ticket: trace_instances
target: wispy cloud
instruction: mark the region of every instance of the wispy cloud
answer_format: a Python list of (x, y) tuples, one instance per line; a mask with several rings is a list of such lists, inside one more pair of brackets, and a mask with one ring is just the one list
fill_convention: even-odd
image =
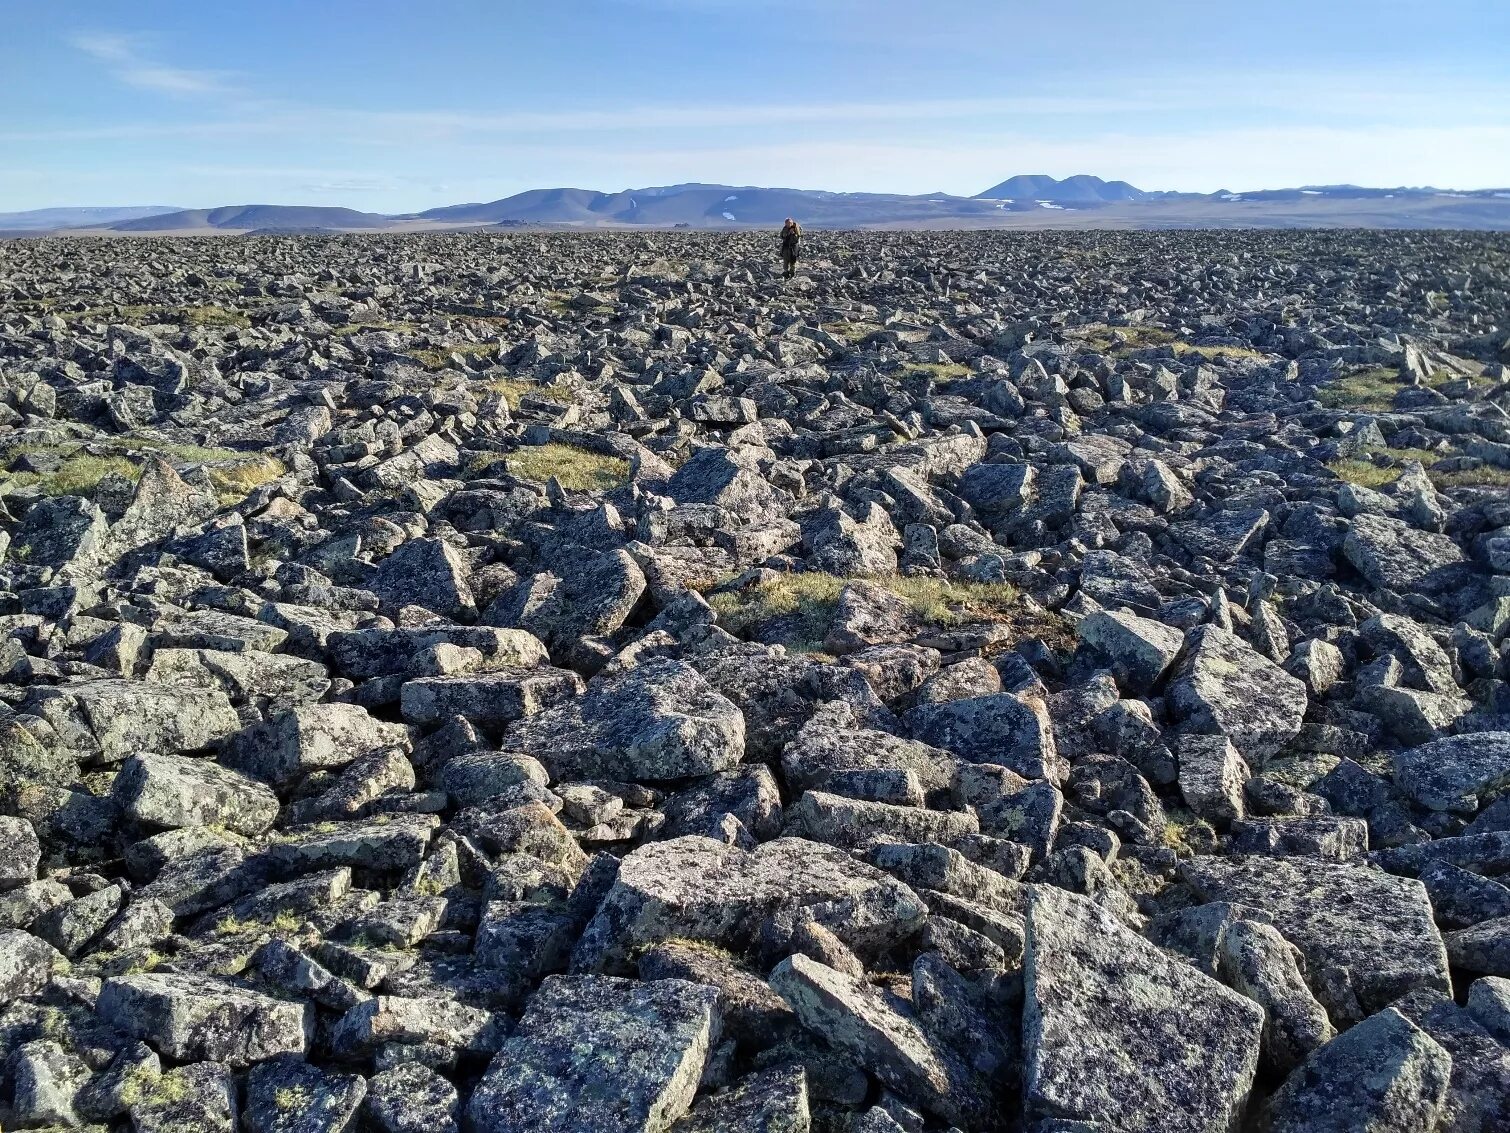
[(220, 71), (169, 66), (152, 60), (144, 49), (144, 37), (119, 33), (94, 33), (74, 36), (70, 41), (75, 48), (107, 65), (110, 72), (118, 81), (133, 87), (177, 96), (227, 94), (235, 92), (230, 76)]

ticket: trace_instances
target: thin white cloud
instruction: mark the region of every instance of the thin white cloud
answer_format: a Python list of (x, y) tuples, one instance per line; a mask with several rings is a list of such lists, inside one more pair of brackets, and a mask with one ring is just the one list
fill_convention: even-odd
[(143, 37), (118, 33), (95, 33), (75, 36), (69, 41), (75, 48), (108, 65), (111, 75), (124, 84), (141, 89), (173, 95), (202, 95), (235, 93), (229, 75), (219, 71), (166, 66), (151, 60), (143, 50)]

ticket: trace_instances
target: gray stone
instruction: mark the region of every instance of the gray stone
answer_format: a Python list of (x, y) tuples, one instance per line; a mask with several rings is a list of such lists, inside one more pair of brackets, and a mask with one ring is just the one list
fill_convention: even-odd
[(1096, 904), (1051, 886), (1039, 885), (1030, 889), (1023, 1017), (1024, 1114), (1030, 1121), (1055, 1117), (1094, 1121), (1127, 1132), (1228, 1131), (1242, 1119), (1258, 1061), (1264, 1013), (1256, 1004), (1153, 946)]
[(1434, 1130), (1442, 1114), (1452, 1065), (1450, 1056), (1443, 1048), (1396, 1010), (1384, 1009), (1317, 1050), (1277, 1091), (1263, 1117), (1267, 1133), (1411, 1133)]
[(806, 1075), (802, 1066), (783, 1066), (751, 1074), (726, 1091), (701, 1097), (691, 1112), (674, 1126), (674, 1133), (724, 1133), (735, 1130), (745, 1133), (809, 1133), (811, 1126)]
[(1481, 921), (1467, 928), (1447, 933), (1444, 939), (1452, 968), (1475, 974), (1510, 977), (1510, 915)]
[(138, 751), (173, 753), (201, 750), (236, 731), (241, 724), (225, 693), (218, 688), (166, 687), (137, 681), (100, 679), (32, 689), (21, 709), (42, 717), (61, 733), (77, 738), (81, 746), (80, 755), (108, 762), (119, 761)]
[(417, 1062), (410, 1062), (396, 1066), (369, 1079), (365, 1105), (365, 1116), (380, 1133), (456, 1133), (460, 1106), (457, 1091), (451, 1083), (431, 1069)]
[(1347, 559), (1370, 584), (1381, 588), (1407, 592), (1435, 584), (1449, 568), (1461, 562), (1463, 557), (1457, 545), (1447, 536), (1413, 529), (1400, 521), (1383, 516), (1364, 514), (1353, 518), (1349, 532), (1342, 545), (1342, 552)]
[(254, 836), (267, 830), (277, 818), (279, 807), (277, 796), (264, 784), (208, 760), (139, 752), (126, 761), (112, 784), (112, 796), (130, 818), (145, 824), (170, 828), (216, 824), (241, 834)]
[(1207, 624), (1189, 633), (1186, 651), (1169, 682), (1167, 699), (1191, 731), (1226, 735), (1245, 758), (1260, 765), (1298, 733), (1307, 704), (1306, 686), (1246, 645), (1231, 632)]
[(1177, 738), (1173, 749), (1178, 761), (1178, 784), (1186, 805), (1198, 816), (1220, 827), (1242, 818), (1245, 812), (1244, 786), (1250, 774), (1248, 766), (1227, 737), (1188, 734)]
[(536, 1133), (540, 1130), (568, 1128), (586, 1133), (664, 1133), (690, 1108), (707, 1059), (719, 1036), (716, 989), (672, 979), (641, 983), (604, 976), (553, 976), (544, 981), (530, 1001), (518, 1026), (484, 1074), (467, 1107), (468, 1124), (479, 1133)]
[(30, 822), (18, 817), (0, 816), (0, 892), (29, 884), (36, 879), (38, 865), (41, 857), (41, 846), (36, 833)]
[(1271, 925), (1258, 921), (1241, 919), (1231, 924), (1221, 936), (1216, 964), (1223, 981), (1261, 1006), (1265, 1014), (1262, 1054), (1265, 1067), (1286, 1075), (1315, 1049), (1336, 1035), (1324, 1008), (1313, 996), (1303, 977), (1304, 960), (1297, 948), (1285, 940)]
[(581, 694), (584, 688), (582, 680), (575, 672), (543, 666), (534, 669), (494, 671), (483, 674), (428, 677), (407, 681), (401, 690), (401, 710), (405, 722), (424, 725), (459, 716), (485, 727), (505, 725), (565, 702)]
[(13, 1110), (15, 1123), (20, 1126), (77, 1126), (83, 1123), (75, 1108), (77, 1096), (91, 1076), (89, 1066), (51, 1039), (39, 1039), (21, 1045), (9, 1058), (9, 1072), (13, 1087)]
[(468, 567), (461, 554), (449, 544), (440, 539), (422, 538), (406, 542), (381, 562), (369, 586), (388, 606), (417, 605), (448, 618), (475, 614), (475, 603), (468, 579)]
[(1337, 1023), (1347, 1018), (1346, 1003), (1338, 1001), (1321, 977), (1326, 969), (1346, 970), (1346, 984), (1366, 1010), (1375, 1011), (1416, 987), (1449, 989), (1445, 948), (1432, 918), (1431, 904), (1420, 882), (1394, 877), (1364, 866), (1297, 857), (1246, 857), (1225, 859), (1199, 858), (1183, 864), (1182, 874), (1204, 900), (1238, 902), (1264, 911), (1286, 939), (1297, 946), (1305, 957), (1312, 988)]
[(505, 736), (504, 747), (534, 756), (559, 780), (602, 778), (639, 781), (676, 779), (728, 770), (740, 763), (744, 753), (744, 718), (738, 707), (711, 687), (694, 668), (679, 661), (654, 660), (619, 674), (602, 676), (591, 683), (585, 696), (546, 710), (513, 725)]
[(583, 934), (572, 963), (574, 970), (627, 971), (629, 958), (639, 947), (670, 939), (700, 940), (739, 950), (747, 948), (767, 919), (800, 911), (837, 933), (846, 944), (865, 955), (879, 954), (917, 930), (926, 915), (926, 906), (910, 888), (838, 849), (798, 838), (780, 838), (748, 852), (702, 837), (689, 836), (639, 847), (622, 860), (616, 881)]
[(1486, 976), (1474, 981), (1470, 987), (1467, 1002), (1467, 1009), (1474, 1019), (1503, 1045), (1510, 1047), (1510, 979), (1493, 976)]
[(1428, 809), (1471, 815), (1477, 810), (1482, 797), (1495, 793), (1510, 783), (1510, 732), (1477, 732), (1433, 741), (1395, 756), (1395, 787), (1413, 802)]
[(367, 1083), (360, 1075), (329, 1073), (292, 1056), (281, 1056), (258, 1064), (247, 1076), (245, 1109), (241, 1118), (249, 1133), (345, 1133), (355, 1127), (367, 1090)]
[(1081, 620), (1075, 628), (1079, 640), (1107, 659), (1120, 687), (1130, 695), (1142, 695), (1153, 689), (1176, 659), (1184, 643), (1184, 635), (1173, 627), (1123, 611), (1099, 611)]
[(847, 1055), (854, 1063), (915, 1104), (957, 1125), (972, 1127), (985, 1123), (993, 1107), (988, 1084), (957, 1059), (935, 1045), (913, 1017), (871, 985), (798, 954), (783, 960), (770, 975), (770, 986), (789, 1004), (802, 1026)]
[(846, 848), (862, 847), (876, 840), (910, 842), (948, 842), (960, 836), (979, 832), (978, 820), (968, 811), (946, 812), (853, 799), (818, 791), (808, 791), (786, 810), (786, 833)]
[(393, 747), (408, 751), (410, 744), (406, 728), (376, 720), (362, 706), (331, 703), (304, 706), (277, 713), (265, 722), (242, 730), (229, 741), (222, 758), (232, 768), (277, 787), (290, 783), (312, 770), (343, 767), (366, 753)]
[(1041, 700), (1008, 692), (917, 707), (906, 715), (914, 739), (949, 751), (969, 762), (1000, 764), (1028, 778), (1059, 781), (1064, 774), (1047, 711)]
[(101, 1019), (126, 1035), (147, 1041), (164, 1056), (183, 1061), (202, 1059), (241, 1068), (284, 1053), (301, 1054), (306, 1050), (312, 1019), (308, 1005), (278, 999), (230, 982), (189, 975), (146, 973), (108, 979), (101, 990), (97, 1010)]
[(212, 1062), (197, 1062), (158, 1074), (146, 1073), (136, 1089), (136, 1098), (129, 1106), (130, 1123), (135, 1133), (182, 1133), (186, 1130), (194, 1130), (198, 1133), (237, 1133), (237, 1083), (226, 1067)]

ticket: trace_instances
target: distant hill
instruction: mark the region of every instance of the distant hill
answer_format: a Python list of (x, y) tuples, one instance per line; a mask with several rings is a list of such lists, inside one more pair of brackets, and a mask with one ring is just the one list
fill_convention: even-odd
[(1148, 194), (1124, 181), (1108, 182), (1092, 175), (1077, 175), (1060, 180), (1044, 175), (1019, 175), (1008, 179), (977, 195), (977, 199), (1018, 201), (1080, 206), (1147, 199)]
[(180, 206), (146, 205), (148, 206), (57, 207), (18, 212), (0, 213), (0, 228), (11, 230), (36, 229), (54, 229), (72, 227), (105, 225), (132, 219), (181, 211)]
[(606, 193), (571, 188), (532, 190), (493, 202), (446, 207), (416, 214), (417, 219), (450, 223), (533, 224), (587, 226), (637, 226), (710, 228), (779, 225), (787, 216), (800, 217), (804, 224), (833, 227), (861, 226), (878, 221), (895, 222), (980, 218), (990, 213), (989, 203), (943, 194), (927, 196), (844, 193), (744, 186), (689, 184)]
[(288, 205), (248, 205), (186, 210), (152, 206), (48, 210), (0, 215), (0, 236), (35, 236), (58, 232), (293, 234), (476, 228), (775, 228), (789, 215), (810, 228), (1099, 228), (1136, 229), (1259, 227), (1461, 228), (1510, 231), (1510, 189), (1455, 191), (1426, 187), (1376, 188), (1340, 185), (1209, 193), (1143, 190), (1128, 183), (1083, 174), (1060, 179), (1041, 174), (1013, 176), (975, 196), (847, 193), (800, 189), (691, 183), (608, 192), (568, 187), (534, 189), (489, 202), (450, 205), (411, 214), (389, 216), (336, 207)]
[(366, 213), (340, 207), (261, 205), (242, 205), (207, 209), (184, 210), (119, 222), (108, 226), (111, 230), (121, 232), (159, 232), (208, 228), (235, 230), (271, 229), (366, 229), (388, 227), (390, 219), (380, 214)]

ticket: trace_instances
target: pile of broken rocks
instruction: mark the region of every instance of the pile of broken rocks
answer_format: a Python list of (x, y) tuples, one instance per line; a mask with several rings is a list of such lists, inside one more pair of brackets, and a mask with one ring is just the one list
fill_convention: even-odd
[[(1239, 233), (815, 234), (802, 277), (782, 285), (764, 235), (480, 234), (0, 244), (0, 630), (0, 1125), (216, 1133), (611, 1131), (1479, 1131), (1510, 1129), (1510, 800), (1510, 337), (1510, 242), (1487, 234)], [(258, 484), (216, 477), (229, 455), (268, 469)]]

